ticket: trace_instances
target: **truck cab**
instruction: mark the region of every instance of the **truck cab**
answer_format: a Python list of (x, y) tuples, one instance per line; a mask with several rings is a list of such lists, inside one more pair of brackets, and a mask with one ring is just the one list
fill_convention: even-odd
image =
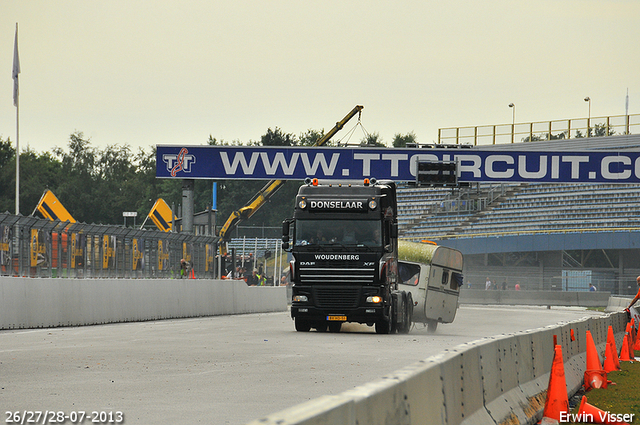
[(358, 182), (339, 182), (321, 183), (316, 179), (308, 179), (298, 192), (293, 218), (283, 221), (283, 248), (291, 252), (293, 259), (290, 265), (292, 288), (292, 301), (291, 314), (297, 331), (309, 331), (312, 327), (319, 331), (339, 331), (343, 322), (356, 322), (375, 326), (378, 333), (389, 333), (396, 330), (408, 330), (409, 304), (407, 298), (397, 292), (398, 277), (397, 272), (397, 215), (395, 182), (389, 181), (377, 181), (373, 178)]

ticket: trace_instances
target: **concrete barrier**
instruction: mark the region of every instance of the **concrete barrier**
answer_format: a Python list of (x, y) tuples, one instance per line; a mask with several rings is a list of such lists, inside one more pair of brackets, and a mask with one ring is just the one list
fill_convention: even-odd
[(10, 329), (89, 325), (124, 322), (248, 313), (287, 311), (286, 287), (248, 287), (244, 282), (232, 280), (180, 279), (65, 279), (0, 277), (0, 329)]
[(627, 297), (613, 296), (609, 298), (607, 306), (605, 310), (607, 312), (621, 311), (627, 308), (633, 297)]
[(460, 291), (459, 304), (501, 305), (527, 305), (550, 306), (570, 306), (593, 307), (606, 307), (610, 297), (610, 292), (575, 292), (553, 291), (520, 291), (510, 290), (506, 291), (496, 290), (485, 290), (463, 289)]
[(581, 387), (586, 363), (586, 331), (590, 330), (600, 356), (604, 354), (608, 325), (612, 326), (617, 344), (621, 344), (626, 323), (626, 313), (613, 313), (602, 317), (584, 319), (511, 335), (488, 338), (458, 346), (444, 353), (429, 358), (375, 381), (334, 396), (326, 396), (273, 414), (249, 423), (249, 425), (319, 425), (333, 424), (350, 425), (365, 424), (372, 425), (395, 424), (410, 425), (417, 424), (476, 425), (517, 423), (522, 424), (536, 424), (542, 416), (554, 351), (554, 336), (562, 347), (568, 393), (572, 395)]

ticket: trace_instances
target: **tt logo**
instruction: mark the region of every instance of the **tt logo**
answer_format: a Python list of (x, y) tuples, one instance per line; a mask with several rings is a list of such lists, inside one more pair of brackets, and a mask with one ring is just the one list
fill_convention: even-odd
[(163, 160), (167, 165), (167, 172), (168, 170), (173, 178), (179, 171), (183, 171), (186, 173), (191, 173), (191, 165), (196, 162), (196, 158), (194, 155), (188, 154), (188, 150), (183, 147), (177, 155), (171, 154), (163, 154)]

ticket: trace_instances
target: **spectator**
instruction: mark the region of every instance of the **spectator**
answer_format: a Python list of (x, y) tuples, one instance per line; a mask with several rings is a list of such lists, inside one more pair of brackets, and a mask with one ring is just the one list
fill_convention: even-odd
[(591, 282), (589, 289), (590, 292), (594, 292), (598, 290), (597, 289)]
[(491, 290), (492, 288), (492, 283), (489, 278), (488, 276), (486, 279), (485, 286), (485, 290)]
[(253, 270), (252, 274), (247, 277), (247, 285), (250, 286), (256, 286), (259, 284), (258, 269), (253, 269)]
[(187, 276), (187, 263), (185, 259), (181, 259), (180, 261), (180, 265), (181, 269), (180, 270), (180, 274), (181, 278), (186, 278)]
[(522, 290), (521, 289), (520, 284), (520, 282), (518, 281), (515, 286), (515, 290), (518, 291)]
[(640, 277), (639, 275), (636, 279), (637, 283), (639, 287), (638, 291), (636, 295), (631, 302), (627, 308), (627, 310), (631, 308), (640, 298)]

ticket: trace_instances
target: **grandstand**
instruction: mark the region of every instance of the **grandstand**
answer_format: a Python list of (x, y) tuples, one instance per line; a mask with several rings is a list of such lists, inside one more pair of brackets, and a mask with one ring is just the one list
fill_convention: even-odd
[[(398, 219), (401, 238), (416, 241), (429, 240), (459, 249), (465, 254), (465, 282), (476, 288), (484, 287), (485, 278), (490, 277), (494, 281), (506, 281), (508, 286), (513, 287), (516, 281), (527, 289), (543, 289), (586, 290), (589, 283), (595, 283), (599, 289), (621, 294), (636, 293), (635, 277), (640, 274), (640, 184), (609, 184), (595, 183), (573, 184), (531, 183), (495, 184), (475, 184), (457, 189), (403, 185), (398, 190)], [(566, 151), (601, 149), (609, 151), (640, 150), (640, 136), (626, 135), (563, 141), (549, 141), (489, 146), (482, 149)]]
[[(405, 202), (405, 191), (416, 199), (424, 192), (424, 201), (412, 201), (409, 206), (399, 206), (399, 224), (406, 229), (404, 236), (412, 240), (431, 239), (441, 239), (464, 236), (484, 236), (500, 234), (530, 234), (538, 232), (564, 232), (603, 231), (614, 229), (640, 227), (640, 186), (636, 184), (554, 184), (537, 183), (533, 184), (505, 185), (500, 189), (500, 196), (493, 198), (485, 196), (475, 197), (464, 193), (453, 198), (438, 188), (430, 194), (428, 189), (403, 188), (399, 201)], [(479, 194), (484, 195), (491, 190), (491, 185), (480, 185)]]

